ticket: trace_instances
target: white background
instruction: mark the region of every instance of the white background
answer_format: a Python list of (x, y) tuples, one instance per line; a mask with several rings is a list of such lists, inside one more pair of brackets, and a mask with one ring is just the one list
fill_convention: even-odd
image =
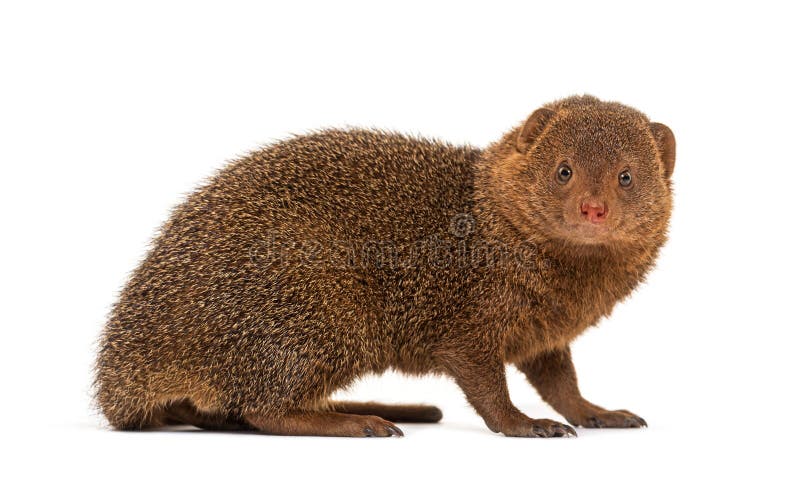
[[(3, 2), (0, 12), (1, 312), (3, 478), (44, 474), (131, 479), (184, 474), (199, 478), (466, 478), (668, 478), (717, 474), (797, 479), (798, 262), (796, 229), (800, 217), (797, 46), (797, 13), (776, 3), (679, 5), (671, 2), (592, 3), (412, 2), (318, 3), (136, 2), (125, 5), (108, 2)], [(403, 439), (320, 439), (210, 433), (121, 433), (108, 430), (92, 409), (89, 386), (94, 344), (112, 301), (157, 228), (182, 196), (226, 161), (276, 139), (324, 126), (375, 126), (485, 146), (546, 101), (581, 92), (631, 104), (674, 129), (678, 144), (672, 236), (649, 280), (609, 318), (575, 342), (574, 355), (584, 395), (597, 404), (634, 411), (649, 420), (644, 430), (580, 430), (578, 439), (509, 439), (489, 432), (449, 379), (368, 378), (343, 395), (350, 398), (436, 403), (446, 413), (441, 425), (405, 426)], [(557, 418), (516, 371), (509, 370), (512, 398), (530, 416)]]

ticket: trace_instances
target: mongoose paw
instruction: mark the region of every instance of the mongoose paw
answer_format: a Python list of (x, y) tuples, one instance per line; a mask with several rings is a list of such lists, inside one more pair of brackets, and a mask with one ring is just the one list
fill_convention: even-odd
[(377, 416), (358, 416), (364, 418), (363, 426), (361, 426), (360, 432), (362, 437), (393, 437), (391, 436), (404, 437), (403, 433), (396, 425)]
[(568, 418), (568, 422), (573, 425), (588, 428), (634, 428), (647, 427), (647, 422), (642, 418), (626, 410), (619, 410), (613, 411), (601, 410), (599, 411), (587, 413), (577, 418)]
[(517, 423), (500, 430), (504, 435), (511, 437), (525, 437), (540, 438), (577, 436), (576, 432), (571, 426), (547, 419), (530, 419), (526, 421)]

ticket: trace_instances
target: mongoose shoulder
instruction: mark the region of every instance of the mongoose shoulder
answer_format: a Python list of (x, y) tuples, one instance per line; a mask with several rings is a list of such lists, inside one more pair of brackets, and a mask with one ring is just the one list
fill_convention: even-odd
[(392, 422), (440, 420), (441, 412), (433, 406), (329, 401), (330, 394), (364, 375), (393, 368), (410, 373), (434, 372), (452, 376), (491, 430), (513, 436), (561, 436), (575, 433), (571, 427), (554, 421), (529, 418), (511, 404), (505, 381), (504, 364), (515, 363), (546, 400), (574, 426), (640, 427), (645, 421), (628, 411), (610, 411), (587, 402), (579, 392), (569, 349), (570, 342), (624, 299), (646, 275), (665, 239), (671, 208), (671, 178), (676, 146), (670, 129), (625, 105), (581, 96), (549, 103), (484, 150), (374, 130), (325, 130), (282, 141), (230, 163), (177, 207), (122, 291), (103, 332), (96, 367), (97, 401), (112, 426), (126, 430), (186, 423), (209, 429), (245, 429), (277, 434), (387, 436), (402, 434)]

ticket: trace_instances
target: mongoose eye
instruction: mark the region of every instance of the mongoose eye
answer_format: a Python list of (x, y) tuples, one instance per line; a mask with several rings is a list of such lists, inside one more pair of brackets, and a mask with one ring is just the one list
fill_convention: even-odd
[(561, 163), (557, 170), (557, 179), (559, 183), (564, 184), (568, 182), (572, 175), (572, 171), (568, 164)]
[(626, 169), (619, 174), (619, 182), (622, 187), (628, 187), (631, 185), (632, 181), (632, 175), (629, 170)]

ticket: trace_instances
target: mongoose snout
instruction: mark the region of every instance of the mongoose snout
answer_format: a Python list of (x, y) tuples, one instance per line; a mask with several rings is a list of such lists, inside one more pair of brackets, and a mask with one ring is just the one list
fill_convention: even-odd
[(580, 208), (582, 217), (587, 221), (593, 224), (601, 224), (606, 220), (608, 211), (607, 207), (604, 201), (593, 199), (589, 199), (582, 202)]

